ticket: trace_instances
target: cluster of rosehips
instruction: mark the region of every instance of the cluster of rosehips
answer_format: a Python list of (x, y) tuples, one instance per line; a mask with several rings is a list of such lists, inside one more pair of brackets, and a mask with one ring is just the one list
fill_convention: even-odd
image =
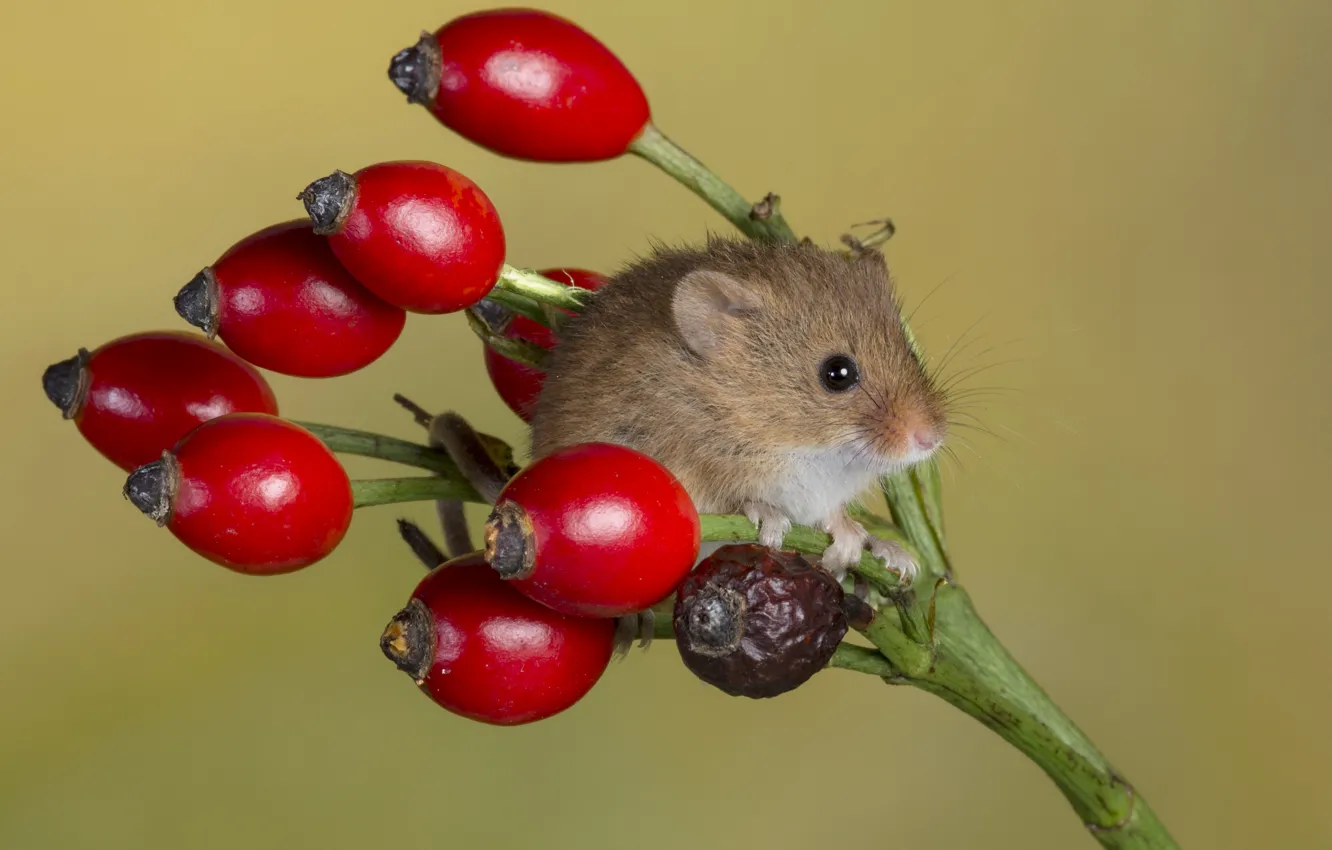
[[(237, 572), (261, 576), (288, 573), (318, 562), (340, 544), (352, 520), (356, 488), (326, 443), (307, 428), (280, 417), (273, 392), (256, 367), (291, 376), (327, 378), (362, 370), (397, 341), (408, 314), (466, 313), (486, 340), (486, 371), (505, 402), (525, 420), (541, 387), (542, 371), (503, 352), (550, 349), (558, 316), (606, 281), (599, 274), (575, 268), (527, 272), (508, 266), (501, 218), (481, 187), (439, 163), (399, 160), (324, 176), (301, 191), (307, 217), (267, 227), (241, 239), (175, 294), (176, 312), (206, 335), (166, 330), (125, 336), (46, 368), (43, 389), (92, 446), (128, 473), (124, 491), (129, 500), (197, 554)], [(503, 725), (548, 717), (571, 706), (592, 688), (613, 656), (618, 619), (639, 615), (677, 594), (674, 622), (683, 657), (696, 673), (736, 694), (769, 695), (794, 687), (826, 662), (847, 629), (840, 585), (802, 561), (746, 546), (725, 548), (688, 578), (700, 548), (700, 517), (679, 482), (655, 460), (625, 447), (591, 443), (560, 451), (522, 469), (503, 486), (486, 527), (486, 550), (447, 560), (409, 523), (400, 527), (431, 570), (381, 636), (381, 648), (436, 702), (457, 714)], [(443, 124), (502, 155), (548, 161), (590, 161), (622, 155), (651, 126), (647, 102), (635, 79), (602, 43), (566, 20), (533, 10), (497, 10), (457, 18), (394, 57), (389, 75), (413, 102), (426, 105)], [(718, 666), (734, 655), (763, 675), (732, 683)], [(807, 619), (789, 617), (790, 597), (814, 611)], [(737, 623), (782, 610), (745, 634)], [(746, 602), (756, 580), (770, 585)]]

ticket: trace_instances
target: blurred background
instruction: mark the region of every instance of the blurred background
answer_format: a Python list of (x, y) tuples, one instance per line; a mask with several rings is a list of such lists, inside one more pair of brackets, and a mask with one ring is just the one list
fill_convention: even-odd
[[(312, 178), (390, 158), (435, 158), (473, 177), (501, 209), (515, 265), (613, 269), (656, 239), (697, 240), (726, 223), (640, 160), (556, 167), (503, 160), (461, 140), (401, 97), (384, 74), (391, 54), (475, 4), (405, 0), (386, 6), (337, 0), (52, 2), (0, 5), (0, 240), (4, 578), (0, 598), (0, 846), (8, 848), (568, 847), (747, 847), (1073, 848), (1094, 846), (1051, 783), (993, 734), (931, 696), (837, 670), (771, 702), (731, 699), (693, 679), (667, 642), (615, 666), (574, 710), (533, 726), (497, 730), (436, 709), (378, 651), (377, 636), (421, 575), (394, 533), (395, 516), (431, 519), (429, 506), (365, 510), (336, 554), (303, 574), (256, 580), (207, 565), (120, 499), (123, 474), (93, 451), (38, 390), (43, 367), (130, 331), (183, 327), (170, 302), (177, 288), (244, 234), (303, 213), (294, 196)], [(1151, 802), (1184, 847), (1329, 846), (1330, 569), (1322, 532), (1329, 514), (1332, 213), (1332, 7), (1323, 2), (916, 3), (674, 0), (660, 5), (591, 0), (550, 4), (612, 46), (646, 87), (659, 125), (752, 198), (777, 190), (794, 228), (830, 246), (852, 223), (891, 215), (901, 228), (886, 250), (926, 348), (937, 355), (968, 333), (958, 368), (989, 367), (966, 382), (1000, 392), (971, 408), (994, 434), (960, 432), (945, 476), (949, 528), (960, 574), (994, 631)], [(462, 317), (412, 317), (397, 348), (365, 371), (329, 382), (271, 377), (286, 416), (418, 437), (391, 393), (466, 412), (479, 427), (522, 444), (523, 426), (494, 396)], [(356, 474), (391, 474), (367, 461)]]

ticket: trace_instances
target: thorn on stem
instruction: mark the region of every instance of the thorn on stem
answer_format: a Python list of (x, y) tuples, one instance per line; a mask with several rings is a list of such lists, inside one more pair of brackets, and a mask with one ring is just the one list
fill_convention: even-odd
[(435, 417), (419, 405), (399, 393), (394, 393), (393, 400), (397, 403), (413, 414), (415, 421), (423, 427), (429, 428), (434, 418)]
[(780, 204), (780, 196), (770, 192), (764, 196), (765, 197), (752, 206), (749, 216), (752, 220), (759, 221), (766, 221), (771, 219), (778, 211)]
[(408, 545), (427, 570), (431, 570), (448, 560), (444, 553), (434, 544), (421, 528), (411, 521), (404, 518), (398, 518), (397, 523), (400, 536)]

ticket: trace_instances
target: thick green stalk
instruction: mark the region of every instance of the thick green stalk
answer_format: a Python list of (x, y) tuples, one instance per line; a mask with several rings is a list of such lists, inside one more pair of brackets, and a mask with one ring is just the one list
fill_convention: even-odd
[(983, 723), (1035, 762), (1058, 786), (1093, 837), (1112, 850), (1178, 850), (1178, 846), (1146, 802), (1012, 657), (980, 618), (963, 588), (942, 581), (932, 605), (936, 613), (936, 644), (932, 655), (928, 648), (912, 644), (886, 625), (866, 633), (899, 672), (890, 681), (912, 685), (936, 695)]
[(650, 122), (630, 146), (629, 151), (654, 165), (692, 191), (752, 239), (760, 241), (793, 242), (797, 241), (794, 233), (781, 213), (775, 198), (766, 199), (757, 205), (749, 201), (699, 161), (664, 135)]

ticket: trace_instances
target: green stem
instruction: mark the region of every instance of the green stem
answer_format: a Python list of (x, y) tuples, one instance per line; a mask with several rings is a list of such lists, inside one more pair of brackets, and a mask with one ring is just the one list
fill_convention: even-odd
[(436, 472), (443, 476), (461, 479), (461, 473), (447, 453), (405, 440), (358, 430), (301, 421), (294, 423), (312, 433), (322, 441), (331, 451), (386, 460)]
[(914, 548), (924, 560), (920, 565), (924, 572), (939, 575), (951, 575), (951, 567), (944, 547), (941, 528), (935, 525), (932, 517), (942, 517), (941, 507), (938, 503), (939, 490), (937, 486), (923, 486), (920, 472), (918, 468), (887, 476), (880, 483), (887, 499), (894, 524), (905, 534)]
[(496, 294), (508, 293), (553, 307), (578, 311), (587, 301), (594, 292), (576, 286), (559, 283), (530, 270), (516, 268), (506, 263), (502, 268), (497, 284), (487, 296), (499, 303), (506, 303)]
[(477, 502), (483, 501), (472, 486), (458, 478), (417, 476), (419, 477), (356, 480), (351, 482), (354, 506), (358, 508), (417, 501), (454, 500)]
[[(369, 432), (335, 426), (300, 421), (294, 423), (314, 434), (333, 452), (381, 459), (435, 472), (447, 479), (464, 482), (463, 474), (446, 452), (408, 441)], [(479, 439), (494, 462), (502, 469), (515, 469), (513, 449), (505, 441), (488, 434), (478, 434)]]
[[(757, 540), (758, 528), (744, 516), (704, 514), (700, 516), (703, 542), (752, 542)], [(850, 570), (864, 579), (875, 589), (886, 596), (898, 591), (899, 580), (897, 575), (884, 567), (880, 560), (866, 552), (859, 563)], [(783, 540), (783, 548), (809, 554), (820, 555), (831, 544), (832, 536), (812, 528), (797, 525), (792, 527)]]
[(661, 133), (653, 124), (649, 123), (630, 147), (629, 151), (654, 165), (692, 191), (752, 239), (760, 241), (795, 242), (796, 237), (774, 201), (766, 218), (754, 217), (756, 205), (746, 199), (702, 163)]
[[(922, 666), (922, 648), (885, 645), (883, 632), (871, 638), (902, 673), (899, 679), (938, 696), (984, 724), (1029, 757), (1053, 780), (1091, 833), (1104, 847), (1120, 850), (1177, 850), (1177, 845), (1140, 793), (1135, 791), (1080, 729), (1068, 718), (1007, 651), (976, 612), (968, 595), (960, 586), (946, 582), (939, 588), (935, 602), (937, 612), (936, 651), (931, 662)], [(898, 663), (898, 651), (906, 663)]]

